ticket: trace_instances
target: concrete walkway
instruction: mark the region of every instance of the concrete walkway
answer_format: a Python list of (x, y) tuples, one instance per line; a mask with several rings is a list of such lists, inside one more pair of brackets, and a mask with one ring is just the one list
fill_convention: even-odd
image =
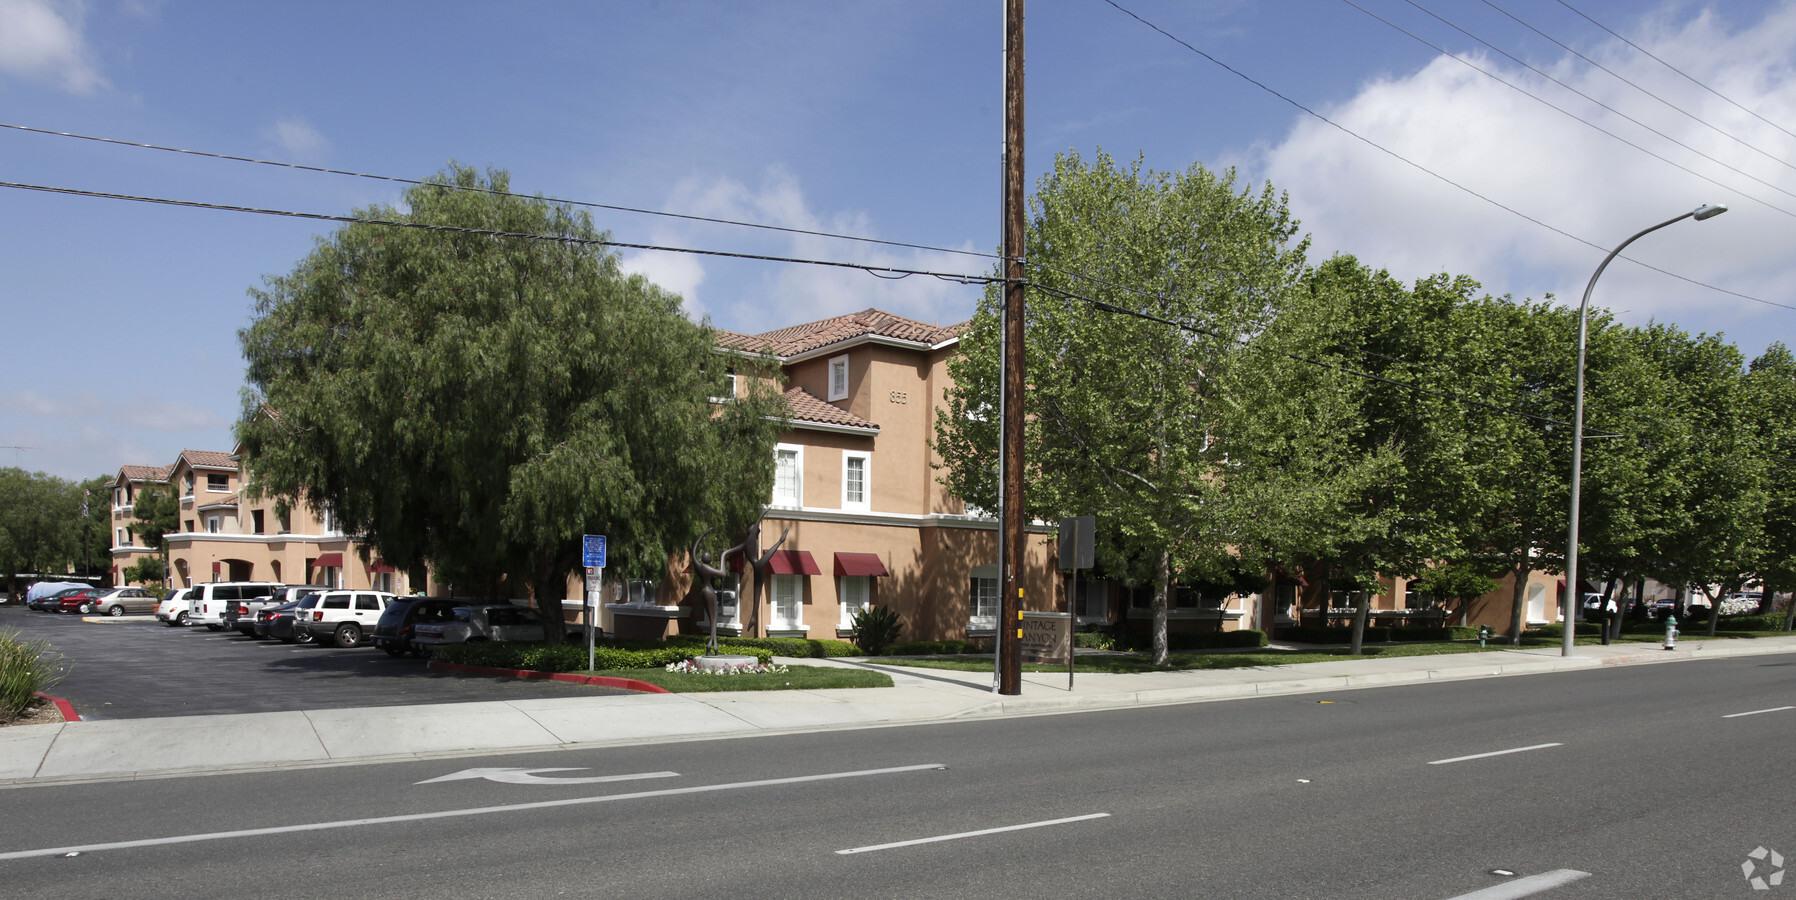
[[(1444, 655), (1333, 661), (1283, 666), (1129, 674), (1079, 674), (1069, 692), (1065, 673), (1025, 673), (1021, 696), (996, 696), (990, 674), (878, 665), (856, 660), (780, 659), (783, 663), (875, 669), (892, 675), (892, 688), (688, 694), (657, 694), (28, 725), (0, 729), (0, 785), (151, 777), (515, 751), (547, 750), (923, 723), (1335, 691), (1357, 688), (1767, 654), (1796, 653), (1796, 636), (1743, 640), (1684, 641), (1676, 651), (1638, 643), (1580, 647), (1567, 659), (1554, 647)], [(257, 760), (227, 770), (218, 760)]]

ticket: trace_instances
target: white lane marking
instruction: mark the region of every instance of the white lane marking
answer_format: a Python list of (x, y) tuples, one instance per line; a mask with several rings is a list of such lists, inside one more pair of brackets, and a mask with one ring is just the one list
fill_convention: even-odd
[(1470, 755), (1433, 761), (1428, 762), (1429, 765), (1439, 765), (1511, 754), (1555, 747), (1564, 745), (1559, 742), (1555, 742)]
[(46, 857), (108, 850), (183, 844), (234, 838), (263, 836), (480, 815), (585, 805), (617, 801), (694, 794), (943, 769), (946, 764), (922, 764), (907, 766), (678, 788), (622, 794), (576, 798), (423, 813), (185, 835), (0, 853), (0, 860)]
[(846, 855), (918, 845), (1049, 826), (1108, 817), (1110, 813), (1098, 813), (1086, 815), (952, 834), (834, 851), (839, 855)]
[(1779, 707), (1738, 713), (1720, 716), (1722, 718), (1734, 718), (1796, 709), (1796, 706), (1783, 706)]
[(1446, 899), (1451, 900), (1511, 900), (1539, 893), (1588, 877), (1590, 873), (1569, 869), (1559, 869)]
[(600, 783), (657, 778), (680, 777), (678, 772), (664, 771), (617, 775), (562, 778), (544, 777), (533, 773), (573, 771), (585, 771), (580, 767), (559, 767), (555, 768), (476, 768), (414, 783), (418, 785), (460, 780), (481, 779), (504, 783), (565, 785), (591, 783)]

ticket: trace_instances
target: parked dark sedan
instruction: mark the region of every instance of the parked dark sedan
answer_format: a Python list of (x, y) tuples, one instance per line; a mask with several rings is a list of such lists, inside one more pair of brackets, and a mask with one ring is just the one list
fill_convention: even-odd
[(99, 598), (105, 592), (97, 588), (83, 588), (59, 594), (57, 600), (59, 605), (56, 612), (88, 614), (96, 610)]
[(27, 607), (32, 610), (50, 612), (60, 612), (62, 608), (60, 602), (63, 597), (92, 590), (89, 588), (79, 587), (77, 588), (68, 588), (38, 598), (27, 602)]
[(278, 639), (284, 643), (296, 643), (307, 644), (313, 642), (313, 636), (302, 626), (297, 624), (296, 620), (299, 615), (307, 615), (322, 594), (310, 594), (295, 602), (271, 609), (267, 622), (266, 635)]
[(419, 597), (403, 597), (395, 600), (386, 607), (372, 632), (371, 642), (391, 656), (396, 658), (408, 652), (423, 653), (411, 643), (415, 626), (421, 623), (445, 622), (450, 619), (454, 608), (474, 601), (462, 599)]

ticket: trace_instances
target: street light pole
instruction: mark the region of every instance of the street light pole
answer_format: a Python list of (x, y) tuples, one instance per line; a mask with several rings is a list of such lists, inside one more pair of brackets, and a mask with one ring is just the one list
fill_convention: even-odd
[(1703, 205), (1698, 208), (1642, 230), (1625, 240), (1606, 256), (1589, 280), (1580, 305), (1576, 364), (1568, 539), (1565, 594), (1562, 600), (1562, 657), (1573, 656), (1578, 589), (1578, 571), (1581, 468), (1587, 339), (1587, 313), (1592, 292), (1598, 279), (1612, 260), (1634, 241), (1645, 235), (1688, 218), (1702, 221), (1727, 211), (1727, 206)]

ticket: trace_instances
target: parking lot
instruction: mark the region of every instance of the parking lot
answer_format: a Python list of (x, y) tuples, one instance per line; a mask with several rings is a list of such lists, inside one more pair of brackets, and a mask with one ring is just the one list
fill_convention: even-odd
[(84, 719), (116, 719), (532, 699), (629, 693), (618, 689), (428, 670), (423, 660), (409, 657), (393, 658), (371, 647), (344, 650), (318, 645), (291, 645), (202, 628), (170, 628), (145, 615), (88, 622), (77, 616), (35, 612), (9, 605), (0, 606), (0, 629), (17, 630), (23, 639), (46, 639), (72, 663), (66, 678), (49, 692), (71, 701)]

